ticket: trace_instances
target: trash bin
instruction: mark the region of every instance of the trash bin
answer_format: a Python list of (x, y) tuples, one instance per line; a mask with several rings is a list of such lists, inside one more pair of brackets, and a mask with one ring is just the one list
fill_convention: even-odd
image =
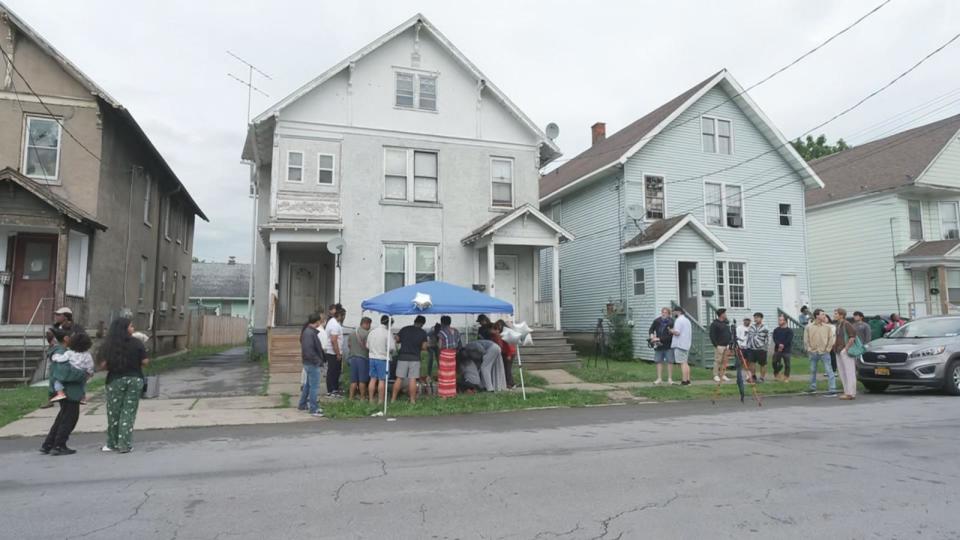
[(159, 395), (159, 376), (147, 376), (145, 379), (142, 397), (145, 399), (156, 399)]

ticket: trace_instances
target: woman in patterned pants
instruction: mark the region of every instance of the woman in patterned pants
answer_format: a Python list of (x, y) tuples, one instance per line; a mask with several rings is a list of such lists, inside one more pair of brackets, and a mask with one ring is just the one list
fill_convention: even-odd
[(106, 445), (102, 447), (102, 451), (125, 453), (132, 451), (132, 433), (144, 381), (142, 369), (149, 361), (143, 343), (132, 336), (135, 329), (129, 318), (118, 318), (112, 322), (108, 335), (97, 353), (102, 367), (108, 371), (106, 387), (107, 433)]

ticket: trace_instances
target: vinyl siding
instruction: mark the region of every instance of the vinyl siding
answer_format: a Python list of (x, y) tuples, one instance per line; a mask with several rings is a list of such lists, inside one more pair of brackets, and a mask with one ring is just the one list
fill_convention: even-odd
[[(901, 267), (894, 270), (894, 256), (910, 246), (907, 206), (907, 201), (894, 195), (885, 195), (811, 210), (808, 214), (808, 232), (810, 240), (810, 260), (813, 306), (829, 310), (842, 305), (849, 311), (860, 310), (869, 315), (896, 312), (906, 312), (908, 302), (912, 300), (910, 274)], [(836, 246), (839, 233), (847, 240), (841, 249)], [(896, 292), (899, 288), (900, 294), (899, 303)]]
[(952, 140), (934, 161), (930, 165), (924, 174), (923, 173), (917, 181), (918, 184), (925, 184), (960, 188), (960, 136), (956, 136)]
[[(653, 251), (627, 254), (625, 261), (627, 280), (627, 290), (628, 294), (626, 302), (633, 324), (634, 357), (653, 360), (653, 350), (647, 346), (646, 341), (648, 337), (647, 332), (652, 321), (658, 314), (657, 293), (657, 279), (656, 258)], [(634, 295), (633, 280), (634, 269), (644, 269), (645, 275), (645, 295)]]

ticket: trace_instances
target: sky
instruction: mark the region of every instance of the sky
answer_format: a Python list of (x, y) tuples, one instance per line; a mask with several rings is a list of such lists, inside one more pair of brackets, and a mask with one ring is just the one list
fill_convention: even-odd
[[(746, 88), (779, 69), (880, 4), (884, 0), (722, 1), (455, 1), (197, 1), (131, 2), (127, 0), (2, 0), (132, 113), (211, 220), (196, 227), (194, 255), (207, 261), (250, 260), (252, 207), (248, 194), (249, 171), (239, 160), (247, 124), (247, 90), (227, 73), (246, 78), (246, 67), (225, 52), (229, 49), (269, 74), (272, 79), (255, 78), (254, 84), (270, 96), (252, 95), (253, 116), (419, 11), (427, 17), (539, 126), (557, 122), (563, 158), (571, 158), (589, 146), (591, 124), (604, 121), (609, 135), (724, 67)], [(893, 0), (850, 31), (749, 94), (786, 137), (793, 139), (890, 81), (960, 31), (960, 2), (949, 0)], [(821, 130), (831, 140), (841, 137), (854, 144), (960, 113), (960, 39), (892, 87)]]

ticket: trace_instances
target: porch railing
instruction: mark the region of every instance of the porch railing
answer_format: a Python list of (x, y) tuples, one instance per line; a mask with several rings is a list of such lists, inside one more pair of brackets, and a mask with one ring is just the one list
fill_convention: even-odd
[(535, 302), (538, 318), (537, 317), (538, 324), (542, 327), (553, 327), (555, 322), (554, 317), (553, 303), (552, 300), (539, 300)]
[(908, 303), (908, 317), (911, 319), (927, 316), (942, 315), (942, 307), (940, 302), (925, 301), (923, 302), (912, 302)]
[(783, 310), (779, 308), (777, 310), (778, 316), (782, 316), (786, 319), (788, 327), (793, 330), (793, 341), (792, 343), (793, 351), (798, 352), (803, 351), (804, 341), (804, 333), (805, 329), (801, 323)]
[[(40, 299), (25, 328), (22, 340), (23, 345), (22, 356), (22, 372), (21, 377), (26, 379), (28, 346), (28, 340), (37, 317), (41, 311), (41, 307), (47, 302), (51, 302), (51, 309), (47, 312), (52, 312), (52, 303), (55, 299), (51, 297)], [(35, 372), (45, 374), (47, 369), (46, 362), (46, 343), (44, 342), (44, 349), (41, 360), (38, 362), (38, 366)], [(39, 336), (43, 337), (43, 331)], [(41, 324), (41, 329), (44, 327)]]

